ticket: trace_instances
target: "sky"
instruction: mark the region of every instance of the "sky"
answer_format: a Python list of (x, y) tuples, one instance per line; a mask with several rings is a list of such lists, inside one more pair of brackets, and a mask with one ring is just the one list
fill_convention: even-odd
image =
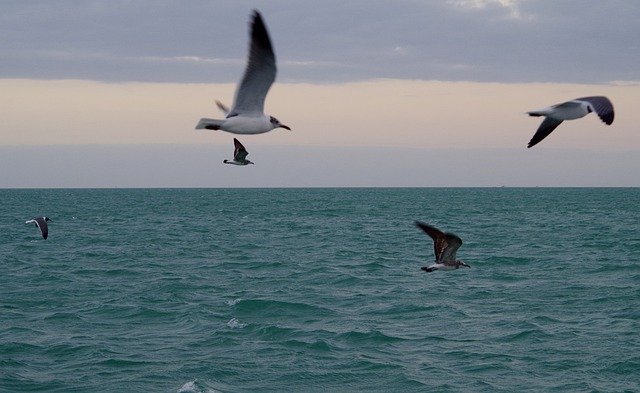
[[(25, 187), (290, 187), (373, 186), (640, 186), (640, 112), (635, 108), (640, 99), (640, 1), (459, 0), (407, 1), (362, 0), (310, 2), (287, 0), (255, 1), (102, 0), (14, 1), (0, 1), (0, 169), (0, 188)], [(199, 118), (221, 116), (213, 102), (217, 99), (232, 105), (234, 90), (246, 62), (250, 10), (260, 9), (269, 30), (278, 62), (278, 77), (267, 98), (265, 110), (293, 129), (240, 137), (256, 165), (241, 168), (221, 164), (232, 156), (234, 134), (193, 129)], [(541, 121), (524, 112), (588, 95), (606, 95), (613, 101), (617, 117), (610, 127), (593, 115), (563, 124), (536, 147), (527, 150), (526, 145)]]

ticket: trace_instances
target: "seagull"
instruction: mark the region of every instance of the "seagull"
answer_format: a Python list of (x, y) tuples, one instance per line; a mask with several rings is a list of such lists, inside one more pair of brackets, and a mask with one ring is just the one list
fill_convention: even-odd
[(218, 102), (218, 107), (226, 114), (226, 118), (222, 120), (203, 118), (196, 124), (196, 129), (221, 130), (236, 134), (258, 134), (267, 132), (277, 128), (291, 129), (272, 116), (264, 115), (264, 102), (267, 94), (276, 77), (276, 61), (269, 35), (260, 13), (254, 9), (252, 16), (251, 29), (251, 39), (249, 47), (248, 62), (243, 77), (236, 91), (233, 107), (229, 111), (225, 106)]
[(247, 159), (248, 153), (244, 146), (234, 137), (234, 160), (229, 160), (225, 159), (222, 163), (229, 164), (238, 165), (242, 166), (250, 164), (255, 164)]
[(462, 244), (462, 240), (455, 234), (443, 232), (436, 228), (420, 221), (416, 221), (415, 224), (433, 239), (434, 245), (435, 263), (429, 266), (420, 268), (427, 272), (432, 272), (436, 270), (452, 270), (460, 268), (462, 266), (471, 267), (459, 260), (456, 260), (456, 253), (458, 249)]
[(537, 117), (542, 116), (546, 117), (529, 143), (527, 147), (531, 148), (546, 137), (565, 120), (571, 120), (581, 118), (592, 112), (596, 113), (605, 124), (611, 125), (614, 119), (614, 109), (612, 103), (607, 97), (601, 96), (591, 96), (576, 99), (559, 104), (554, 105), (540, 110), (527, 112), (531, 116)]
[(40, 216), (42, 217), (35, 217), (34, 219), (26, 221), (25, 223), (28, 224), (33, 223), (40, 229), (42, 237), (46, 240), (48, 236), (48, 228), (47, 221), (52, 221), (52, 220), (45, 216)]

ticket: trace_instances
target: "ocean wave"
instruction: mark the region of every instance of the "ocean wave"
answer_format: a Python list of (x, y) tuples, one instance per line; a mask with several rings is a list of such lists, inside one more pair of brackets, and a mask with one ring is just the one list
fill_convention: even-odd
[(184, 383), (177, 391), (177, 393), (220, 393), (219, 391), (202, 385), (198, 380), (194, 380)]
[[(21, 216), (38, 206), (40, 199), (64, 212), (55, 213), (51, 239), (33, 242), (33, 228), (23, 228), (20, 220), (0, 220), (3, 273), (0, 277), (0, 385), (8, 391), (151, 391), (193, 393), (260, 391), (635, 391), (638, 383), (637, 326), (640, 271), (637, 231), (639, 190), (430, 189), (392, 190), (241, 190), (205, 190), (3, 190), (2, 217)], [(431, 241), (413, 227), (413, 219), (422, 217), (464, 237), (459, 257), (471, 263), (472, 269), (426, 274), (418, 268), (433, 258)], [(324, 211), (338, 205), (339, 212)], [(247, 231), (227, 231), (235, 226)], [(216, 225), (193, 225), (207, 221)], [(151, 233), (147, 224), (156, 223)]]
[(370, 330), (365, 332), (355, 331), (351, 331), (339, 334), (337, 337), (338, 341), (339, 339), (348, 343), (356, 343), (379, 344), (391, 343), (405, 341), (406, 339), (393, 335), (385, 333), (379, 330)]
[(235, 305), (237, 314), (250, 315), (254, 318), (258, 316), (278, 316), (282, 317), (291, 316), (297, 316), (311, 315), (317, 318), (321, 316), (332, 316), (336, 313), (329, 308), (301, 302), (284, 301), (276, 300), (254, 299), (241, 300)]
[(239, 303), (242, 299), (240, 298), (234, 298), (236, 299), (227, 300), (226, 303), (229, 306), (233, 306)]
[(525, 329), (512, 333), (507, 334), (501, 336), (500, 340), (506, 342), (514, 343), (534, 340), (535, 341), (539, 342), (548, 338), (552, 336), (551, 334), (545, 332), (541, 329), (537, 328), (531, 328), (529, 329)]
[(227, 326), (232, 329), (241, 329), (247, 326), (247, 324), (246, 323), (242, 323), (236, 318), (232, 318), (227, 322)]

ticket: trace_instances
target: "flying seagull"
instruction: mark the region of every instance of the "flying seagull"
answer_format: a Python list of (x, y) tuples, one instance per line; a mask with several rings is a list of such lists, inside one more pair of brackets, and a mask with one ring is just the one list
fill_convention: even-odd
[(460, 268), (462, 266), (471, 267), (459, 260), (456, 260), (456, 253), (458, 249), (462, 244), (462, 240), (455, 234), (443, 232), (436, 228), (420, 221), (416, 221), (415, 224), (433, 239), (434, 245), (435, 263), (429, 266), (420, 268), (427, 272), (432, 272), (436, 270), (452, 270)]
[(26, 221), (25, 223), (28, 224), (33, 223), (40, 229), (42, 237), (46, 240), (48, 236), (48, 228), (47, 221), (52, 221), (52, 220), (45, 216), (40, 216), (42, 217), (35, 217), (34, 219)]
[(546, 117), (529, 143), (527, 147), (531, 148), (546, 137), (565, 120), (571, 120), (581, 118), (592, 112), (596, 113), (605, 124), (611, 125), (614, 119), (614, 109), (612, 103), (607, 97), (601, 96), (590, 96), (576, 99), (559, 104), (554, 105), (540, 110), (527, 112), (531, 116), (537, 117), (542, 116)]
[(260, 13), (254, 9), (252, 16), (251, 29), (251, 38), (249, 47), (248, 62), (243, 77), (236, 91), (233, 106), (229, 111), (225, 106), (218, 103), (218, 107), (227, 114), (224, 120), (201, 118), (195, 129), (221, 130), (236, 134), (258, 134), (267, 132), (277, 128), (291, 129), (272, 116), (264, 115), (264, 102), (267, 94), (276, 77), (276, 61), (269, 35)]
[(244, 146), (234, 137), (234, 156), (233, 160), (229, 160), (225, 159), (222, 163), (228, 164), (239, 165), (244, 166), (242, 165), (255, 164), (247, 159), (248, 153)]

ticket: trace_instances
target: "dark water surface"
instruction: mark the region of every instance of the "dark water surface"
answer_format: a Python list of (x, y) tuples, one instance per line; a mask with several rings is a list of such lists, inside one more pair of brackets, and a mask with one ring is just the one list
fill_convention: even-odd
[[(444, 188), (438, 189), (89, 189), (0, 190), (0, 392), (79, 392), (421, 391), (616, 391), (640, 391), (640, 189)], [(457, 255), (473, 268), (427, 274), (418, 269), (433, 260), (431, 241), (412, 224), (417, 218), (459, 235), (464, 242)], [(37, 214), (51, 217), (49, 240), (42, 240), (36, 227), (23, 223)]]

